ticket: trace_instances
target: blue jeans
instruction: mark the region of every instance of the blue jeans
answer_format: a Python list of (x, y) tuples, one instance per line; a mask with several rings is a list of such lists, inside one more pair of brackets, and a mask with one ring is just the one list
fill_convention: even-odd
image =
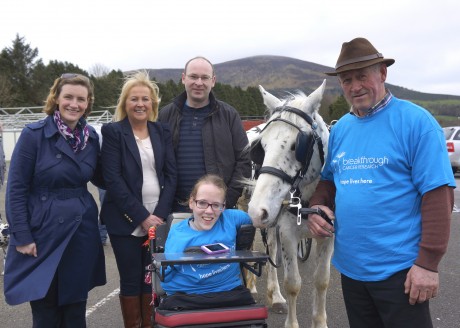
[[(101, 241), (104, 245), (106, 243), (107, 239), (107, 230), (105, 225), (101, 223), (100, 218), (99, 219), (99, 230)], [(106, 190), (99, 188), (98, 187), (100, 207), (102, 205), (106, 191)]]
[(107, 236), (107, 232), (106, 225), (101, 224), (99, 220), (99, 230), (101, 241), (102, 243), (106, 243), (108, 235)]
[(120, 279), (120, 295), (125, 296), (135, 296), (145, 294), (151, 294), (151, 284), (147, 284), (144, 282), (146, 270), (145, 269), (147, 265), (151, 264), (151, 259), (148, 247), (142, 247), (143, 243), (147, 240), (147, 236), (143, 237), (137, 237), (130, 235), (126, 236), (112, 235), (111, 233), (110, 238), (111, 245), (115, 256)]

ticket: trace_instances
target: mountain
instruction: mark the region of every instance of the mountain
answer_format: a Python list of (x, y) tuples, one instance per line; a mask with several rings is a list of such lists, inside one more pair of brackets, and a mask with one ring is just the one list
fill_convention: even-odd
[[(244, 58), (225, 62), (214, 65), (218, 82), (234, 86), (238, 86), (245, 89), (249, 86), (255, 86), (262, 85), (265, 89), (276, 92), (280, 90), (289, 91), (299, 89), (308, 94), (314, 90), (326, 79), (327, 83), (326, 93), (333, 95), (340, 95), (342, 92), (336, 77), (331, 77), (324, 74), (324, 72), (333, 70), (333, 68), (293, 58), (280, 56), (263, 55)], [(460, 100), (460, 96), (433, 94), (424, 93), (415, 91), (399, 86), (387, 84), (388, 87), (395, 96), (404, 99), (423, 101), (430, 101), (447, 100), (451, 99)], [(183, 68), (177, 69), (148, 69), (151, 78), (162, 83), (172, 80), (176, 82), (179, 81)]]

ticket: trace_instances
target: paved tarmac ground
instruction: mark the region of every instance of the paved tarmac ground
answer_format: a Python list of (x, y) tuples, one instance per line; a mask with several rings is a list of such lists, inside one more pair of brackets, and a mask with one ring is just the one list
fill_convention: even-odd
[[(431, 312), (435, 328), (449, 328), (460, 327), (460, 302), (459, 298), (460, 286), (460, 213), (456, 212), (452, 217), (451, 234), (448, 251), (441, 264), (440, 271), (440, 279), (441, 283), (439, 296), (431, 301)], [(120, 311), (118, 297), (119, 280), (114, 257), (110, 244), (105, 247), (107, 275), (108, 283), (104, 286), (96, 288), (90, 292), (87, 308), (87, 328), (123, 327), (122, 317)], [(332, 266), (330, 285), (327, 298), (328, 328), (349, 328), (343, 303), (340, 284), (340, 276)], [(28, 303), (13, 307), (6, 305), (3, 294), (3, 277), (0, 277), (0, 327), (11, 328), (18, 328), (31, 327), (31, 311)], [(313, 269), (309, 266), (312, 261), (308, 260), (300, 265), (302, 280), (302, 289), (297, 302), (297, 309), (299, 323), (302, 328), (310, 327), (311, 313), (311, 297), (310, 289), (312, 285), (312, 275)], [(285, 315), (269, 312), (268, 326), (272, 328), (284, 328)], [(258, 280), (257, 285), (259, 294), (256, 300), (260, 303), (265, 303), (266, 275), (264, 274)], [(460, 175), (455, 175), (458, 187), (455, 192), (455, 203), (460, 209)], [(5, 185), (0, 192), (0, 212), (4, 219), (4, 193)], [(263, 247), (259, 237), (257, 237), (256, 249), (263, 251)], [(91, 189), (97, 202), (98, 200), (96, 188), (90, 184)], [(0, 270), (3, 270), (3, 261), (0, 261)], [(278, 272), (281, 280), (283, 272)], [(314, 247), (310, 256), (314, 256)], [(0, 252), (0, 260), (2, 260), (2, 252)]]

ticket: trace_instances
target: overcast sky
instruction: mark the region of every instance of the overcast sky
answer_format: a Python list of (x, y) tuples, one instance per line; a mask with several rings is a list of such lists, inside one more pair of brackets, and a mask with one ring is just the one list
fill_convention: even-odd
[(460, 2), (456, 0), (388, 0), (380, 1), (358, 0), (233, 0), (229, 1), (221, 0), (108, 0), (16, 0), (3, 2), (0, 6), (0, 49), (11, 47), (17, 33), (33, 48), (38, 48), (40, 57), (46, 65), (50, 60), (67, 61), (89, 71), (97, 64), (112, 69), (127, 70), (149, 68), (182, 68), (187, 60), (198, 55), (206, 56), (215, 64), (257, 55), (276, 55), (290, 57), (334, 67), (342, 44), (356, 37), (367, 37), (385, 57), (394, 58), (397, 62), (389, 68), (387, 82), (421, 92), (460, 95)]

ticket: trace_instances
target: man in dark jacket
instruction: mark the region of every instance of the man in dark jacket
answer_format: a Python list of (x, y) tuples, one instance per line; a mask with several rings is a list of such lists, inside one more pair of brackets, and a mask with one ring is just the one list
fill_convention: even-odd
[(220, 175), (225, 181), (228, 186), (226, 208), (234, 208), (243, 190), (241, 179), (251, 177), (251, 164), (248, 154), (245, 150), (248, 140), (238, 113), (232, 106), (216, 99), (212, 92), (216, 79), (213, 66), (210, 61), (203, 57), (195, 57), (188, 61), (182, 74), (182, 82), (185, 87), (185, 92), (175, 98), (172, 102), (161, 109), (158, 120), (169, 123), (172, 132), (178, 172), (178, 183), (173, 208), (174, 212), (190, 211), (187, 201), (193, 186), (198, 179), (205, 174), (212, 173)]

